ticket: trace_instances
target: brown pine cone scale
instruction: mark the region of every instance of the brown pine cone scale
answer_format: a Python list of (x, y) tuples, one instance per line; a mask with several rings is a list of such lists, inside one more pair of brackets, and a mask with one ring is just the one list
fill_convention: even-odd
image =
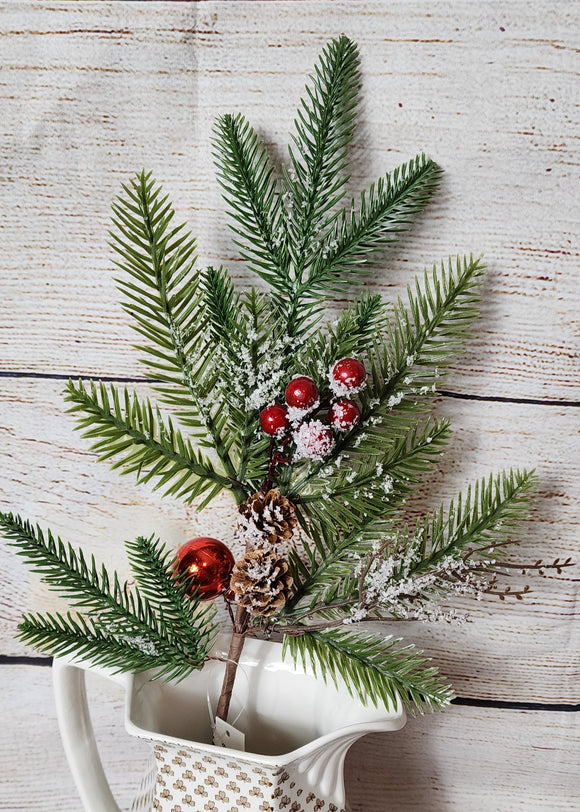
[(297, 525), (297, 521), (292, 503), (276, 489), (271, 489), (265, 493), (258, 492), (250, 496), (247, 501), (239, 506), (239, 511), (241, 515), (239, 526), (242, 536), (245, 537), (250, 546), (258, 546), (267, 542), (274, 545), (290, 540)]
[(235, 564), (231, 575), (230, 587), (236, 597), (236, 603), (246, 608), (249, 613), (263, 616), (267, 618), (271, 616), (284, 605), (289, 596), (293, 581), (287, 561), (277, 556), (273, 550), (261, 548), (249, 551), (239, 560)]

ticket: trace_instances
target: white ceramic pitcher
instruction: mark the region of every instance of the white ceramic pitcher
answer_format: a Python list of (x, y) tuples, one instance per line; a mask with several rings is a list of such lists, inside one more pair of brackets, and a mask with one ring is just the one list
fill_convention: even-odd
[[(344, 684), (326, 685), (311, 672), (282, 659), (282, 646), (276, 643), (247, 639), (242, 653), (229, 719), (241, 712), (235, 726), (245, 734), (245, 751), (212, 745), (212, 725), (207, 703), (215, 705), (225, 666), (219, 659), (211, 660), (181, 683), (152, 682), (146, 674), (112, 675), (102, 669), (56, 657), (53, 672), (58, 717), (64, 748), (86, 812), (119, 812), (102, 767), (91, 726), (85, 689), (84, 670), (91, 670), (121, 683), (126, 690), (125, 725), (129, 734), (151, 741), (157, 765), (145, 779), (131, 809), (152, 812), (320, 812), (344, 812), (346, 807), (343, 773), (344, 758), (351, 744), (367, 733), (399, 730), (407, 720), (400, 701), (388, 710), (367, 706), (350, 696)], [(211, 656), (227, 658), (229, 639), (221, 634)]]

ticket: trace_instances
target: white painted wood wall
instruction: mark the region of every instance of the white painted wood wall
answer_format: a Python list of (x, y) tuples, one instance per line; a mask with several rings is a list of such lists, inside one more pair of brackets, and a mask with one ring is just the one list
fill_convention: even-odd
[[(106, 376), (122, 382), (140, 375), (128, 322), (118, 304), (107, 237), (110, 202), (122, 181), (144, 166), (154, 171), (198, 236), (202, 263), (226, 263), (241, 286), (251, 281), (232, 247), (210, 161), (210, 132), (217, 112), (243, 110), (280, 157), (307, 71), (325, 40), (343, 31), (359, 42), (362, 56), (363, 100), (351, 182), (353, 191), (422, 150), (447, 170), (441, 191), (413, 231), (387, 257), (369, 285), (390, 298), (402, 292), (414, 273), (451, 253), (484, 253), (489, 266), (485, 301), (472, 344), (455, 369), (437, 406), (455, 425), (455, 442), (424, 491), (425, 506), (450, 496), (475, 476), (513, 465), (536, 467), (542, 484), (519, 554), (522, 559), (580, 556), (578, 540), (578, 224), (578, 4), (564, 0), (452, 2), (418, 0), (382, 2), (59, 2), (15, 0), (0, 5), (0, 230), (0, 508), (17, 510), (124, 570), (123, 539), (154, 530), (176, 546), (199, 531), (229, 540), (233, 507), (225, 499), (201, 516), (115, 475), (97, 463), (65, 412), (60, 391), (67, 376)], [(461, 702), (444, 714), (411, 721), (401, 733), (362, 740), (348, 758), (348, 786), (353, 812), (416, 810), (558, 810), (579, 808), (578, 568), (562, 577), (536, 580), (528, 601), (507, 606), (490, 599), (471, 607), (473, 622), (462, 627), (408, 625), (407, 637), (424, 648), (452, 679)], [(81, 811), (58, 739), (47, 663), (13, 639), (21, 611), (53, 608), (58, 604), (2, 543), (0, 550), (0, 810)], [(143, 748), (125, 739), (121, 726), (122, 697), (110, 687), (95, 684), (96, 722), (119, 800), (128, 806), (143, 758)]]

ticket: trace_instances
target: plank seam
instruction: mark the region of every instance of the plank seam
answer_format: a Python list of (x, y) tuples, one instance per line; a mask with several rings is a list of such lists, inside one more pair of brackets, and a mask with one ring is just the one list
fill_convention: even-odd
[[(153, 384), (162, 382), (142, 376), (129, 377), (117, 376), (93, 375), (82, 374), (78, 375), (20, 371), (0, 371), (0, 378), (11, 379), (24, 379), (57, 380), (67, 381), (72, 379), (85, 381), (98, 380), (108, 383), (148, 383)], [(580, 401), (498, 396), (492, 395), (480, 395), (456, 392), (448, 390), (439, 390), (435, 393), (443, 397), (471, 401), (493, 402), (562, 407), (580, 407)]]
[[(451, 701), (451, 705), (481, 708), (516, 710), (524, 710), (548, 712), (580, 712), (580, 704), (564, 703), (546, 703), (480, 699), (469, 697), (457, 697)], [(26, 665), (34, 667), (52, 667), (53, 657), (39, 657), (0, 655), (0, 665)]]
[(454, 392), (447, 390), (438, 390), (437, 394), (447, 397), (464, 400), (491, 402), (498, 402), (533, 405), (558, 406), (571, 406), (576, 407), (580, 406), (580, 401), (558, 400), (552, 399), (528, 398), (471, 394)]
[(452, 700), (451, 704), (459, 706), (500, 709), (541, 711), (562, 712), (580, 712), (580, 703), (576, 704), (570, 703), (552, 703), (524, 702), (504, 700), (496, 700), (480, 699), (469, 697), (457, 697)]
[(33, 657), (24, 655), (20, 656), (0, 655), (0, 665), (26, 665), (38, 667), (48, 667), (52, 666), (53, 658), (51, 657)]

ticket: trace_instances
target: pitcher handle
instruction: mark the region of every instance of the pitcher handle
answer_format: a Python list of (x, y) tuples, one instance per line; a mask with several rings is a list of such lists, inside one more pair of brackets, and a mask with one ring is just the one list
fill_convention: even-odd
[(84, 807), (85, 812), (122, 812), (114, 798), (104, 771), (96, 743), (88, 707), (85, 680), (85, 671), (89, 670), (113, 680), (127, 689), (130, 676), (126, 674), (114, 674), (105, 669), (93, 666), (88, 663), (73, 663), (65, 658), (55, 658), (53, 662), (53, 682), (59, 728), (68, 762)]

